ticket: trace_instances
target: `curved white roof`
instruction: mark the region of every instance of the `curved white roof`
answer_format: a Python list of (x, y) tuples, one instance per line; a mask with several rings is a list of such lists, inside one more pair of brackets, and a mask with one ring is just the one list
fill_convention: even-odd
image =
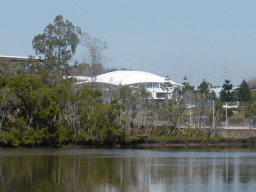
[[(166, 82), (165, 78), (161, 77), (151, 73), (139, 71), (113, 71), (115, 72), (111, 72), (100, 75), (95, 78), (95, 82), (106, 83), (118, 85), (126, 85), (140, 83), (164, 83)], [(172, 81), (168, 81), (173, 85), (175, 85), (182, 86)]]

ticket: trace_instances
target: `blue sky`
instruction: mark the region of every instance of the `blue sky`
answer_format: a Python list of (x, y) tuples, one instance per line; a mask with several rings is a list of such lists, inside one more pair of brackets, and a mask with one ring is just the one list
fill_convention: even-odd
[[(225, 67), (228, 63), (228, 77), (234, 85), (240, 84), (242, 80), (256, 75), (255, 54), (256, 33), (255, 12), (256, 1), (250, 0), (192, 0), (166, 1), (162, 0), (156, 1), (138, 1), (133, 0), (125, 1), (116, 0), (72, 1), (27, 1), (4, 1), (0, 15), (1, 34), (0, 39), (0, 55), (21, 56), (36, 55), (32, 47), (32, 41), (35, 36), (42, 33), (44, 29), (48, 24), (53, 22), (56, 15), (63, 15), (64, 20), (68, 19), (73, 25), (78, 26), (85, 32), (106, 42), (109, 46), (104, 55), (112, 60), (104, 65), (108, 67), (125, 68), (150, 72), (164, 77), (171, 74), (171, 79), (178, 83), (183, 82), (183, 77), (188, 75), (191, 68), (191, 85), (199, 85), (205, 79), (214, 85), (222, 85), (225, 79)], [(83, 53), (87, 51), (85, 47), (79, 46), (73, 60), (83, 61)]]

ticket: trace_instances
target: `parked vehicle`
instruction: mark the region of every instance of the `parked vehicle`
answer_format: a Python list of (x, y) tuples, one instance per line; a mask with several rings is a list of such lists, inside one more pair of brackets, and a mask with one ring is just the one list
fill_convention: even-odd
[(232, 106), (223, 105), (223, 108), (227, 108), (236, 109), (238, 108), (237, 105), (230, 105)]

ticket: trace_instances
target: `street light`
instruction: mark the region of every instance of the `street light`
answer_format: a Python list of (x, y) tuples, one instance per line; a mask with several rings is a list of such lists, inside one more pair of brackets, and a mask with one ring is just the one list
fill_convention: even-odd
[(172, 84), (169, 82), (170, 80), (169, 76), (166, 76), (165, 83), (166, 84), (167, 96), (166, 95), (167, 101), (169, 99), (168, 96), (169, 96), (168, 93), (168, 87), (170, 86), (167, 86)]
[(226, 130), (228, 127), (228, 116), (227, 112), (228, 106), (226, 101)]
[(250, 128), (252, 128), (253, 120), (253, 118), (256, 118), (256, 116), (250, 116)]
[(215, 101), (213, 100), (213, 129), (215, 126), (214, 115), (215, 111), (214, 110), (215, 110), (215, 106), (214, 105)]
[(168, 99), (168, 84), (169, 78), (168, 77), (170, 76), (166, 76), (165, 83), (167, 92), (166, 99), (166, 109), (167, 111)]
[(191, 100), (190, 103), (190, 128), (192, 125), (192, 123), (191, 120), (192, 122), (191, 117), (191, 110), (192, 106), (191, 105)]

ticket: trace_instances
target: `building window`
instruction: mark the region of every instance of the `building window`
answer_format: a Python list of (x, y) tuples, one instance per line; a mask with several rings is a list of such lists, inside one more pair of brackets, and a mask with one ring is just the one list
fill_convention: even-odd
[(156, 93), (156, 98), (165, 98), (166, 96), (166, 94), (164, 93)]

